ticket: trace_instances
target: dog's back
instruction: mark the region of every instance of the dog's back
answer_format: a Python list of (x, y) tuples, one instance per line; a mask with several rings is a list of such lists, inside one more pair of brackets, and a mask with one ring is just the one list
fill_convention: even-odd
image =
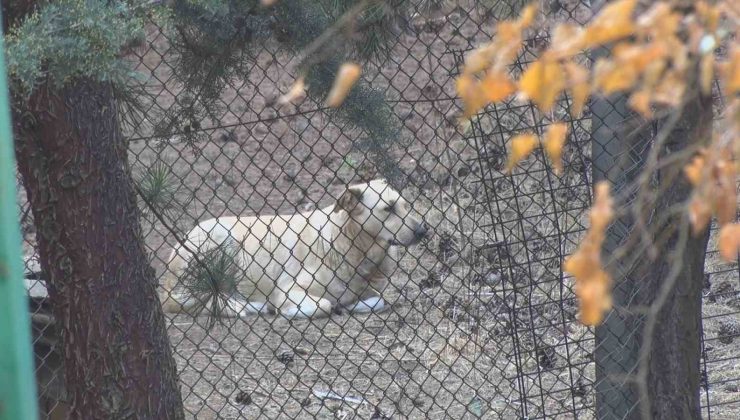
[(174, 312), (187, 311), (183, 304), (187, 299), (188, 293), (179, 282), (190, 264), (207, 264), (197, 258), (217, 248), (235, 247), (237, 251), (233, 254), (242, 280), (237, 283), (239, 295), (251, 302), (263, 303), (267, 301), (281, 274), (291, 267), (290, 260), (303, 261), (310, 256), (310, 247), (318, 238), (318, 232), (328, 219), (327, 209), (320, 209), (312, 212), (287, 215), (225, 217), (210, 219), (201, 222), (188, 233), (185, 244), (179, 243), (175, 246), (169, 257), (161, 291), (161, 299), (166, 312)]

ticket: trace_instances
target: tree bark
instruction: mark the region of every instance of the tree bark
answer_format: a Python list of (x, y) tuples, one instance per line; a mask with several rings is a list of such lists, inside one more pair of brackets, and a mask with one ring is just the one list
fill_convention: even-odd
[[(639, 235), (635, 229), (646, 229), (654, 241), (661, 237), (657, 254), (628, 255), (636, 258), (633, 264), (617, 264), (609, 268), (615, 278), (614, 296), (615, 309), (596, 330), (596, 405), (598, 418), (663, 419), (700, 419), (700, 400), (701, 292), (703, 285), (704, 261), (709, 234), (708, 230), (698, 235), (686, 234), (689, 228), (684, 211), (669, 213), (687, 202), (692, 188), (680, 173), (681, 167), (670, 165), (655, 173), (654, 192), (655, 200), (645, 226), (638, 227), (630, 215), (617, 219), (608, 232), (604, 248), (607, 255)], [(605, 179), (615, 184), (615, 190), (620, 190), (635, 181), (651, 148), (650, 134), (645, 129), (627, 140), (615, 134), (618, 129), (623, 132), (629, 112), (622, 98), (610, 102), (604, 99), (596, 101), (593, 107), (594, 119), (594, 177), (596, 181)], [(659, 153), (663, 157), (685, 150), (690, 146), (707, 141), (711, 136), (713, 112), (711, 98), (699, 97), (688, 103)], [(652, 307), (675, 267), (679, 272), (670, 288), (665, 302), (654, 315), (641, 309)], [(646, 387), (642, 389), (626, 378), (644, 373)], [(645, 330), (646, 323), (651, 315), (656, 323), (652, 332)], [(648, 333), (652, 342), (646, 343)]]
[(37, 239), (41, 265), (48, 278), (50, 299), (60, 326), (66, 388), (71, 404), (71, 419), (179, 419), (184, 417), (175, 364), (169, 344), (164, 317), (156, 292), (155, 276), (144, 250), (137, 206), (127, 158), (127, 145), (120, 129), (115, 98), (111, 85), (83, 80), (58, 91), (43, 86), (28, 100), (15, 104), (14, 127), (19, 168), (37, 227)]
[[(646, 383), (647, 396), (641, 395), (641, 410), (643, 419), (647, 415), (654, 419), (701, 419), (700, 406), (700, 366), (701, 348), (702, 294), (706, 249), (709, 236), (709, 229), (697, 235), (692, 235), (684, 212), (680, 212), (662, 223), (651, 225), (649, 229), (657, 235), (669, 229), (673, 230), (661, 247), (659, 256), (655, 259), (645, 258), (638, 262), (636, 272), (643, 285), (635, 303), (642, 306), (653, 305), (674, 268), (678, 268), (677, 276), (664, 303), (655, 314), (655, 326), (650, 347), (641, 350), (642, 368), (647, 368)], [(672, 130), (669, 139), (661, 151), (661, 155), (669, 155), (685, 149), (693, 144), (708, 142), (712, 133), (713, 110), (711, 97), (699, 97), (686, 104), (676, 128)], [(665, 173), (658, 172), (658, 182), (661, 187), (656, 207), (656, 214), (663, 214), (687, 202), (693, 189), (684, 177), (667, 174), (673, 182), (662, 182)], [(647, 332), (643, 329), (637, 336), (642, 346), (645, 342)], [(682, 169), (673, 165), (663, 171), (678, 171)]]

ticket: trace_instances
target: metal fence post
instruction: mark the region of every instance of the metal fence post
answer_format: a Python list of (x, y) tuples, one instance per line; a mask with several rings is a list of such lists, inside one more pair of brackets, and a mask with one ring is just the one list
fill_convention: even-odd
[(8, 420), (33, 419), (37, 418), (37, 404), (33, 373), (30, 322), (27, 300), (23, 283), (21, 252), (21, 238), (16, 207), (16, 198), (12, 134), (8, 98), (4, 54), (0, 54), (0, 345), (2, 349), (0, 353), (0, 420)]
[[(634, 314), (618, 309), (621, 305), (626, 306), (637, 291), (635, 282), (624, 267), (609, 267), (615, 275), (613, 297), (616, 309), (610, 313), (603, 324), (596, 328), (595, 358), (596, 370), (595, 382), (597, 418), (626, 418), (637, 413), (638, 395), (627, 378), (637, 367), (639, 346), (636, 331), (641, 322)], [(644, 164), (644, 158), (649, 148), (650, 136), (636, 135), (631, 140), (624, 138), (625, 124), (630, 113), (625, 96), (613, 98), (595, 98), (591, 103), (592, 121), (593, 182), (608, 181), (616, 194), (629, 186)], [(604, 253), (608, 255), (622, 244), (632, 229), (632, 221), (626, 216), (615, 221), (608, 231), (604, 246)]]

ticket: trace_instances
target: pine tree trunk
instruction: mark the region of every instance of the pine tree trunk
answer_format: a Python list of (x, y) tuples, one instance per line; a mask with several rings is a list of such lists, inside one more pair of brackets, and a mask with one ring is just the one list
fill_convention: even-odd
[(50, 297), (60, 328), (67, 391), (72, 408), (70, 419), (180, 419), (184, 417), (175, 364), (168, 341), (164, 316), (155, 291), (156, 281), (143, 246), (137, 206), (127, 158), (127, 145), (120, 129), (115, 98), (110, 85), (87, 81), (80, 81), (58, 92), (42, 87), (30, 99), (19, 105), (14, 114), (14, 127), (18, 162), (37, 228), (37, 239), (41, 265), (48, 278)]

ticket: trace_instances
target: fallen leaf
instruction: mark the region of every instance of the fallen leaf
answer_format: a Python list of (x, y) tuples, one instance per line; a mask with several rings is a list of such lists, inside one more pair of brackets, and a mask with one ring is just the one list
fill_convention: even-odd
[(515, 165), (516, 166), (520, 161), (528, 156), (534, 149), (537, 145), (538, 141), (536, 135), (529, 133), (516, 135), (511, 141), (511, 150), (508, 163), (507, 162), (506, 170), (509, 174)]
[(367, 404), (367, 401), (361, 397), (348, 394), (341, 395), (336, 392), (332, 390), (322, 390), (314, 388), (312, 391), (313, 395), (320, 399), (326, 399), (337, 400), (350, 403), (357, 404)]
[(476, 417), (481, 417), (483, 414), (482, 403), (480, 398), (476, 395), (471, 400), (468, 405), (468, 410)]
[(361, 68), (358, 64), (352, 63), (345, 63), (342, 64), (334, 81), (334, 83), (327, 97), (326, 104), (330, 107), (335, 108), (340, 106), (346, 98), (352, 88), (359, 79), (361, 72)]

